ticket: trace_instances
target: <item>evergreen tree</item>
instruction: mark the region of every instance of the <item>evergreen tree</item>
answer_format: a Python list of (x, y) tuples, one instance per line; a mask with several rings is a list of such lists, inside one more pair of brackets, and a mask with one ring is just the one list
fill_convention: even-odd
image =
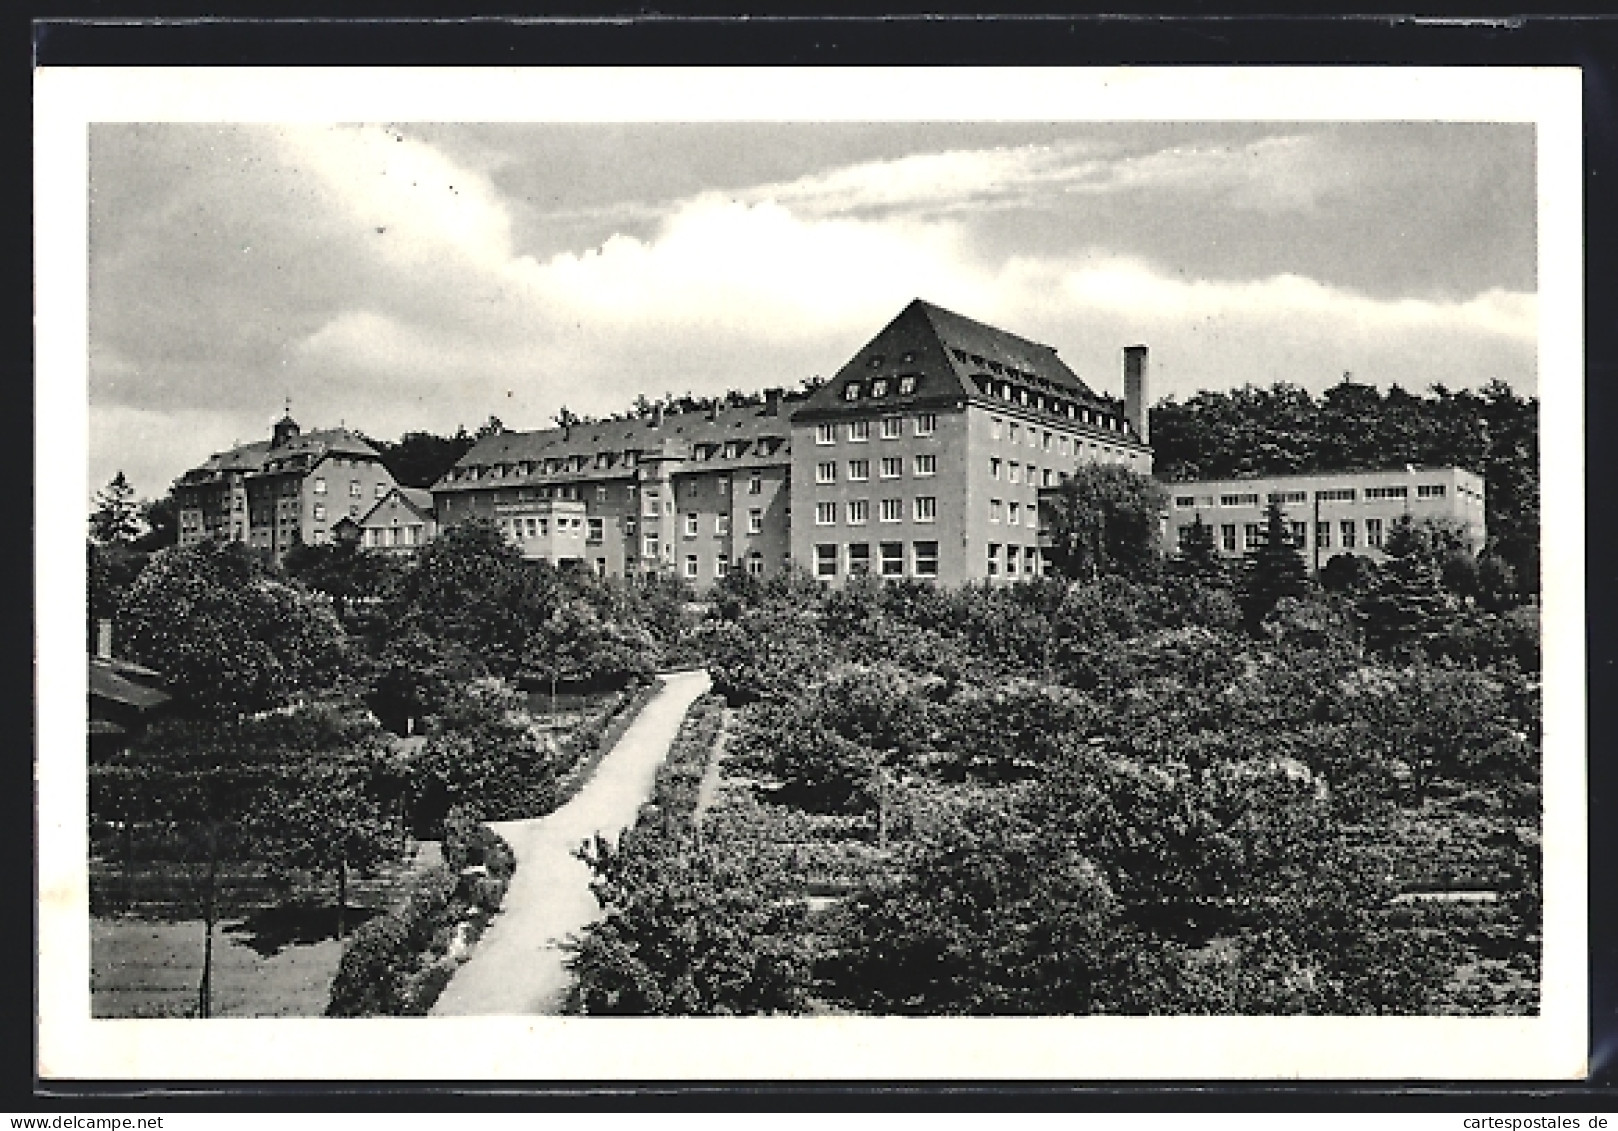
[(139, 514), (134, 498), (133, 490), (121, 469), (96, 496), (97, 506), (90, 516), (91, 536), (100, 545), (126, 544), (133, 541), (140, 532)]
[(1367, 645), (1393, 659), (1409, 659), (1421, 653), (1423, 644), (1452, 610), (1453, 602), (1440, 579), (1440, 564), (1429, 555), (1421, 530), (1407, 518), (1401, 518), (1391, 527), (1384, 548), (1388, 556), (1378, 574), (1376, 583), (1361, 602), (1361, 616)]
[(1203, 521), (1199, 511), (1195, 515), (1179, 554), (1179, 564), (1182, 571), (1188, 576), (1204, 580), (1218, 580), (1224, 575), (1224, 564), (1218, 553), (1213, 527)]
[(1286, 519), (1279, 503), (1272, 498), (1266, 509), (1265, 528), (1259, 544), (1248, 556), (1241, 599), (1244, 623), (1250, 633), (1258, 636), (1261, 624), (1282, 598), (1301, 596), (1307, 588), (1307, 569), (1299, 548), (1293, 543)]

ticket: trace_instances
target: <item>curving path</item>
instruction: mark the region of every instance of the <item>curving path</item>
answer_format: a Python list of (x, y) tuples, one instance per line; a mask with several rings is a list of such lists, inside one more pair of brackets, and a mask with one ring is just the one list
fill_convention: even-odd
[(517, 866), (500, 913), (493, 919), (467, 962), (459, 968), (431, 1011), (433, 1015), (498, 1015), (559, 1013), (571, 982), (560, 943), (599, 917), (599, 908), (589, 889), (590, 870), (572, 855), (576, 846), (598, 832), (613, 839), (633, 822), (640, 806), (650, 795), (655, 775), (691, 703), (711, 686), (706, 671), (659, 676), (663, 686), (599, 764), (591, 779), (572, 800), (544, 818), (491, 823), (515, 852)]

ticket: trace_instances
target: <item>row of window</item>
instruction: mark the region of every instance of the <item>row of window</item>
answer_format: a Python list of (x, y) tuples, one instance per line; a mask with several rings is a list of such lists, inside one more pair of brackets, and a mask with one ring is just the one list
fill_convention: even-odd
[(998, 524), (1004, 520), (1007, 525), (1017, 525), (1025, 523), (1029, 528), (1038, 528), (1038, 510), (1036, 504), (1030, 503), (1025, 506), (1015, 500), (1006, 502), (991, 498), (989, 502), (989, 522)]
[[(852, 380), (846, 383), (843, 390), (843, 399), (850, 402), (859, 400), (863, 394), (873, 398), (880, 398), (886, 396), (892, 391), (896, 391), (898, 395), (912, 395), (917, 391), (918, 375), (907, 374), (898, 377), (896, 383), (887, 378), (874, 378), (867, 387), (861, 380)], [(880, 366), (881, 358), (872, 358), (876, 364)]]
[[(1403, 499), (1408, 497), (1408, 489), (1405, 485), (1363, 487), (1363, 498), (1367, 500)], [(1251, 507), (1259, 505), (1259, 494), (1255, 492), (1224, 493), (1217, 497), (1217, 505), (1224, 507)], [(1359, 494), (1355, 488), (1318, 489), (1314, 494), (1317, 502), (1355, 501)], [(1267, 492), (1265, 501), (1286, 504), (1306, 503), (1309, 497), (1306, 490)], [(1182, 509), (1200, 506), (1215, 506), (1215, 496), (1177, 495), (1174, 499), (1175, 506)], [(1422, 484), (1417, 486), (1417, 498), (1428, 499), (1446, 497), (1447, 489), (1444, 484)]]
[[(755, 576), (763, 575), (765, 568), (765, 563), (762, 551), (750, 551), (745, 560), (745, 567), (748, 573)], [(686, 578), (694, 580), (700, 578), (700, 560), (697, 554), (687, 554), (684, 559), (683, 573)], [(721, 555), (712, 560), (712, 578), (719, 579), (727, 577), (732, 567), (730, 559)], [(604, 559), (598, 559), (598, 563), (602, 568), (597, 572), (604, 572)], [(655, 556), (655, 549), (649, 552), (650, 556)]]
[[(903, 436), (905, 418), (901, 416), (886, 416), (880, 419), (879, 437), (884, 440), (898, 439)], [(935, 413), (920, 413), (913, 418), (913, 434), (920, 437), (932, 436), (936, 433), (937, 418)], [(871, 422), (867, 420), (849, 422), (846, 426), (848, 442), (868, 442), (871, 438)], [(820, 445), (836, 444), (838, 426), (834, 423), (826, 422), (816, 425), (815, 442)]]
[[(924, 453), (913, 456), (912, 474), (917, 477), (928, 477), (936, 475), (937, 469), (936, 455)], [(904, 468), (904, 457), (882, 457), (878, 464), (880, 479), (894, 479), (902, 477)], [(871, 461), (867, 459), (847, 460), (847, 480), (857, 482), (869, 481), (871, 472)], [(831, 484), (837, 482), (838, 466), (837, 461), (821, 461), (816, 464), (816, 484)]]
[[(326, 505), (319, 503), (314, 503), (312, 509), (312, 518), (316, 521), (321, 521), (325, 520), (327, 512)], [(352, 517), (358, 517), (360, 512), (359, 504), (351, 504), (348, 508), (348, 514)]]
[[(1263, 525), (1258, 523), (1235, 524), (1228, 523), (1219, 525), (1219, 546), (1226, 553), (1251, 551), (1259, 546), (1263, 538)], [(1315, 544), (1322, 550), (1333, 548), (1334, 526), (1340, 549), (1349, 550), (1358, 548), (1358, 520), (1344, 519), (1335, 522), (1323, 520), (1315, 524)], [(1384, 539), (1384, 524), (1381, 518), (1364, 519), (1365, 536), (1364, 543), (1369, 548), (1382, 548)], [(1308, 524), (1304, 522), (1289, 522), (1288, 527), (1292, 544), (1300, 548), (1307, 545)], [(1182, 551), (1188, 547), (1194, 526), (1186, 523), (1177, 528), (1178, 545)], [(1238, 529), (1241, 537), (1238, 545)]]
[[(911, 516), (913, 521), (929, 523), (937, 520), (937, 498), (929, 496), (920, 496), (912, 499)], [(855, 499), (842, 504), (846, 525), (863, 525), (870, 520), (870, 501), (865, 499)], [(879, 500), (879, 521), (884, 522), (903, 522), (905, 515), (905, 500), (901, 498), (886, 498)], [(815, 504), (815, 524), (822, 526), (835, 525), (838, 519), (840, 504), (834, 501), (822, 501)]]
[[(875, 574), (885, 577), (907, 576), (907, 546), (903, 541), (885, 541), (877, 544), (875, 561), (872, 555), (872, 544), (863, 542), (845, 544), (823, 543), (815, 545), (815, 574), (821, 578), (834, 578), (841, 572), (851, 577)], [(938, 577), (939, 545), (937, 541), (916, 541), (909, 544), (908, 558), (909, 564), (908, 575), (921, 578)]]
[[(326, 478), (317, 476), (313, 479), (312, 493), (319, 495), (327, 494), (328, 489)], [(360, 498), (363, 494), (361, 480), (355, 479), (350, 481), (349, 488), (349, 497)], [(375, 497), (379, 499), (384, 497), (388, 492), (389, 484), (379, 481), (374, 487)]]
[(1066, 481), (1066, 473), (1050, 468), (1042, 469), (1033, 464), (1024, 465), (1015, 460), (1003, 461), (998, 457), (989, 457), (990, 479), (1001, 480), (1003, 474), (1006, 481), (1014, 485), (1025, 480), (1028, 485), (1036, 487), (1052, 487)]
[(425, 543), (425, 528), (417, 525), (409, 525), (400, 527), (370, 528), (363, 531), (362, 544), (367, 547), (375, 548), (405, 546), (414, 546)]
[(1005, 544), (1003, 559), (1001, 555), (1001, 544), (990, 542), (987, 546), (986, 573), (989, 577), (1001, 576), (1003, 560), (1003, 575), (1009, 577), (1019, 576), (1020, 572), (1030, 577), (1037, 576), (1042, 572), (1038, 548), (1034, 546), (1021, 547), (1016, 544)]
[[(486, 479), (520, 478), (537, 474), (552, 475), (580, 473), (590, 469), (605, 470), (621, 465), (627, 470), (639, 466), (641, 452), (635, 448), (620, 451), (602, 451), (594, 454), (576, 453), (569, 456), (480, 465), (455, 466), (449, 473), (450, 481), (480, 481)], [(704, 462), (722, 454), (724, 458), (736, 458), (743, 455), (749, 443), (756, 444), (758, 456), (772, 456), (785, 441), (780, 437), (765, 436), (754, 439), (736, 439), (723, 442), (703, 442), (693, 446), (693, 461)]]
[[(1124, 431), (1124, 423), (1121, 418), (1082, 406), (1064, 397), (1050, 396), (1007, 382), (995, 381), (977, 373), (973, 379), (980, 393), (1031, 409), (1066, 417), (1071, 420), (1119, 431)], [(1045, 383), (1039, 377), (1006, 367), (1007, 373), (1038, 383)], [(966, 355), (956, 349), (957, 359), (962, 361)], [(995, 362), (987, 362), (988, 366), (999, 372)], [(981, 366), (982, 359), (972, 358)]]

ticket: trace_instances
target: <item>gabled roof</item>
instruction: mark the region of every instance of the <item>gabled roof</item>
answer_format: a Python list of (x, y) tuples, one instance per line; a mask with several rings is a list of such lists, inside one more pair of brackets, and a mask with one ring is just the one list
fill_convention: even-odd
[(329, 456), (347, 456), (379, 460), (379, 453), (359, 436), (345, 428), (319, 430), (292, 436), (283, 445), (275, 446), (269, 441), (257, 441), (214, 454), (202, 464), (186, 472), (180, 482), (203, 482), (231, 472), (253, 475), (285, 471), (307, 471)]
[[(1054, 349), (916, 298), (859, 351), (800, 410), (801, 415), (856, 406), (869, 411), (875, 398), (884, 407), (904, 408), (912, 404), (988, 395), (997, 380), (1049, 396), (1059, 396), (1087, 407), (1110, 407), (1111, 402), (1095, 394), (1057, 355)], [(851, 402), (845, 397), (851, 381), (860, 384), (860, 396)]]
[[(527, 475), (506, 475), (503, 482), (560, 482), (587, 479), (621, 479), (633, 476), (635, 467), (619, 458), (625, 450), (680, 459), (693, 448), (711, 448), (701, 466), (714, 470), (789, 463), (790, 422), (784, 407), (771, 414), (768, 404), (722, 407), (714, 411), (670, 412), (658, 417), (612, 420), (534, 431), (499, 433), (483, 437), (454, 465), (456, 469), (504, 467), (526, 463), (540, 464), (540, 469)], [(434, 490), (487, 487), (490, 480), (456, 481), (454, 470), (434, 485)], [(548, 475), (543, 472), (544, 460), (572, 461), (583, 456), (584, 467)], [(607, 467), (596, 467), (596, 457), (604, 453), (612, 460)], [(734, 441), (739, 450), (726, 457), (726, 441)], [(762, 450), (758, 441), (767, 439), (779, 441)]]
[(395, 485), (392, 489), (374, 504), (359, 520), (358, 524), (362, 527), (395, 496), (420, 518), (431, 521), (436, 515), (435, 505), (430, 490)]

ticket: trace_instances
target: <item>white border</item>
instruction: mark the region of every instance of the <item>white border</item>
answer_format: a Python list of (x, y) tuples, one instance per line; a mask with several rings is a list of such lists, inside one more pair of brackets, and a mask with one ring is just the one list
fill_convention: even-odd
[[(40, 821), (39, 1072), (45, 1078), (551, 1079), (1242, 1078), (1568, 1079), (1586, 1074), (1582, 244), (1580, 72), (1570, 68), (804, 69), (38, 69), (35, 73), (37, 358), (36, 443)], [(752, 121), (1280, 120), (1401, 120), (1533, 122), (1538, 126), (1540, 355), (1545, 603), (1545, 986), (1540, 1017), (1503, 1019), (1117, 1018), (1011, 1020), (803, 1019), (702, 1020), (511, 1018), (384, 1021), (99, 1021), (90, 1019), (85, 793), (84, 508), (87, 492), (87, 124), (92, 121), (740, 121)]]

